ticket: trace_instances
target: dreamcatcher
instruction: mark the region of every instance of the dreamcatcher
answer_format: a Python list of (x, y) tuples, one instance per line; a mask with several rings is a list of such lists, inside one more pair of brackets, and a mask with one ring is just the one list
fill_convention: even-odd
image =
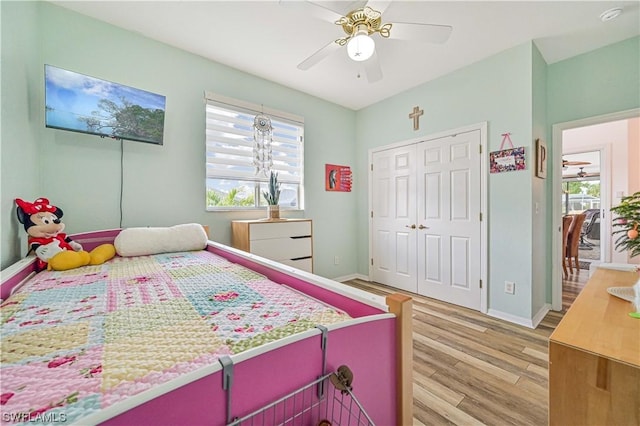
[(253, 163), (256, 168), (256, 174), (263, 173), (266, 177), (270, 171), (273, 164), (272, 151), (273, 129), (271, 119), (262, 113), (255, 116), (254, 121), (254, 136), (253, 159)]

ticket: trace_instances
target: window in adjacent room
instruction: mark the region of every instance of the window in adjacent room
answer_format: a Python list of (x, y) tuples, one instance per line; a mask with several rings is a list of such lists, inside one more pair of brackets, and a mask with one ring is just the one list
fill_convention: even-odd
[(261, 192), (267, 190), (269, 176), (262, 173), (256, 173), (256, 168), (253, 164), (253, 149), (254, 139), (253, 122), (256, 115), (262, 113), (268, 115), (271, 119), (273, 130), (272, 152), (273, 158), (272, 170), (278, 173), (278, 179), (281, 184), (281, 192), (279, 204), (282, 209), (303, 209), (303, 156), (304, 122), (302, 117), (209, 93), (206, 93), (206, 210), (252, 209), (267, 206)]

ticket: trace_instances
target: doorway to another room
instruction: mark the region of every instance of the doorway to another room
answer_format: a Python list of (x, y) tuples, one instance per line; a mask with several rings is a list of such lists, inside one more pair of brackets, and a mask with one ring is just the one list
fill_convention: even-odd
[(601, 177), (601, 150), (563, 155), (562, 182), (562, 215), (574, 217), (578, 215), (584, 215), (584, 219), (580, 228), (575, 230), (575, 238), (567, 251), (576, 251), (570, 254), (578, 257), (577, 269), (588, 270), (592, 262), (604, 262), (604, 252), (601, 248), (602, 235), (603, 229), (601, 222), (603, 212), (602, 187), (606, 187), (606, 177)]
[[(568, 122), (553, 125), (552, 158), (556, 159), (553, 164), (552, 225), (556, 236), (553, 251), (552, 309), (558, 311), (566, 310), (588, 280), (590, 273), (597, 263), (630, 263), (626, 253), (617, 252), (612, 234), (611, 207), (620, 203), (622, 197), (640, 190), (640, 172), (637, 166), (640, 155), (640, 109), (625, 111)], [(563, 261), (568, 259), (563, 237), (563, 219), (565, 215), (584, 214), (584, 222), (579, 226), (577, 252), (578, 268), (565, 276), (563, 272)]]
[[(601, 219), (603, 212), (601, 164), (602, 151), (597, 150), (570, 154), (563, 154), (562, 161), (562, 204), (563, 226), (568, 223), (571, 234), (567, 236), (567, 246), (564, 253), (566, 265), (566, 272), (563, 276), (562, 287), (562, 312), (566, 311), (582, 290), (588, 279), (589, 271), (592, 262), (604, 262), (604, 250), (602, 250), (603, 230)], [(576, 228), (573, 226), (579, 217), (581, 225)]]

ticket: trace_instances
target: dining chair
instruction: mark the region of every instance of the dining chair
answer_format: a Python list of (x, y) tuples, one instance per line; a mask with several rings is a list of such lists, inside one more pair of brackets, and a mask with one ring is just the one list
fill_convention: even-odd
[(569, 229), (573, 220), (573, 216), (569, 215), (564, 215), (562, 222), (562, 251), (563, 257), (562, 261), (563, 275), (564, 279), (568, 278), (568, 271), (567, 266), (568, 264), (567, 259), (568, 247), (568, 243)]
[(568, 260), (570, 273), (573, 274), (573, 268), (572, 263), (575, 263), (576, 273), (579, 271), (579, 247), (581, 230), (586, 217), (584, 213), (573, 215), (573, 219), (569, 228), (568, 234), (567, 252), (566, 256)]

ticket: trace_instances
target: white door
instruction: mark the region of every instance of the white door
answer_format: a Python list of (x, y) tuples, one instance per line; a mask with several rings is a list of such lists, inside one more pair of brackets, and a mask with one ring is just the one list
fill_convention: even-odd
[(481, 306), (481, 291), (480, 287), (481, 269), (481, 177), (480, 130), (473, 131), (422, 142), (417, 145), (417, 197), (418, 201), (417, 226), (417, 285), (419, 294), (478, 310)]
[(416, 205), (415, 144), (403, 147), (376, 152), (372, 155), (372, 183), (373, 187), (372, 198), (372, 279), (377, 282), (387, 284), (411, 292), (417, 292), (416, 269), (416, 231), (415, 227)]

